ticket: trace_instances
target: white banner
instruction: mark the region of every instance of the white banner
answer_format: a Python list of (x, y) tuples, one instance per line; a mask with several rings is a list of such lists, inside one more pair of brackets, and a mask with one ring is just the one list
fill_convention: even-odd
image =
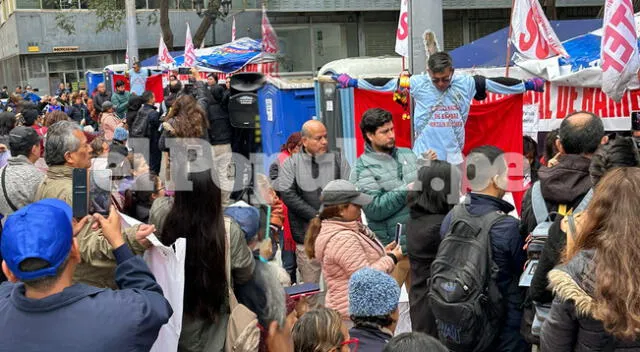
[(569, 57), (546, 17), (538, 0), (515, 0), (511, 18), (512, 34), (510, 40), (520, 54), (525, 57), (531, 59), (544, 59), (557, 55)]
[(408, 0), (401, 0), (401, 8), (397, 31), (396, 35), (396, 39), (395, 52), (404, 57), (409, 57), (409, 26), (408, 22), (409, 18), (408, 9)]
[(601, 47), (602, 90), (612, 99), (616, 101), (621, 100), (630, 81), (635, 78), (640, 67), (640, 60), (638, 53), (636, 27), (634, 18), (633, 5), (631, 0), (607, 0), (605, 4), (605, 13), (603, 23), (603, 29)]

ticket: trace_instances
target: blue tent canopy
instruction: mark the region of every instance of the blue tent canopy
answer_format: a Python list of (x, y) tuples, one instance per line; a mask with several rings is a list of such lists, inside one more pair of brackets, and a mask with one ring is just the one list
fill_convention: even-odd
[[(507, 27), (498, 31), (476, 40), (468, 44), (455, 49), (450, 52), (455, 67), (460, 68), (485, 67), (504, 67), (506, 58), (506, 46), (509, 28)], [(588, 19), (586, 20), (571, 20), (551, 21), (551, 24), (560, 41), (564, 41), (593, 31), (602, 27), (602, 19)]]
[[(150, 57), (140, 62), (141, 66), (142, 67), (146, 67), (157, 66), (158, 64), (158, 56), (156, 55), (151, 57)], [(184, 51), (171, 51), (170, 53), (171, 57), (175, 57), (180, 56), (184, 54)]]

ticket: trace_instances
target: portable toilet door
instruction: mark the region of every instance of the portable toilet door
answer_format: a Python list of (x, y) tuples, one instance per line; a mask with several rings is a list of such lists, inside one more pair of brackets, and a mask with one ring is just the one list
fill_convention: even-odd
[(292, 133), (300, 131), (302, 126), (305, 122), (314, 118), (316, 109), (315, 104), (315, 96), (312, 83), (304, 84), (287, 85), (286, 83), (278, 82), (279, 87), (270, 82), (258, 91), (258, 97), (261, 122), (261, 131), (265, 172), (268, 172), (268, 167), (275, 159), (280, 151), (281, 147)]

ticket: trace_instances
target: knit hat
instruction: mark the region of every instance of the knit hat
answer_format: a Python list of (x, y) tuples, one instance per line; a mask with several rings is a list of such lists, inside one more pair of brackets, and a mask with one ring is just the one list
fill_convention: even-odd
[(391, 313), (397, 309), (400, 296), (400, 289), (396, 281), (389, 275), (381, 271), (365, 267), (354, 273), (350, 278), (348, 287), (349, 291), (349, 315), (357, 317), (364, 317), (385, 316)]
[(231, 205), (225, 209), (224, 214), (230, 217), (236, 221), (244, 233), (246, 242), (251, 241), (258, 233), (260, 221), (260, 215), (258, 209), (249, 205), (242, 200)]
[(122, 142), (123, 142), (127, 140), (129, 135), (128, 131), (125, 128), (121, 127), (117, 127), (114, 131), (113, 141), (114, 140)]

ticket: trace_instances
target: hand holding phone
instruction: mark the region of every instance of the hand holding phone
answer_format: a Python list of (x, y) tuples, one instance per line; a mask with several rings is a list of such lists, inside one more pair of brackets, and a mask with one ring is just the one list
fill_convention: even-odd
[(120, 217), (114, 206), (110, 206), (114, 208), (110, 211), (110, 215), (106, 218), (101, 214), (98, 213), (93, 216), (99, 223), (102, 229), (102, 233), (104, 237), (109, 243), (114, 250), (125, 244), (121, 231), (121, 224)]
[(396, 244), (400, 244), (400, 237), (404, 230), (404, 225), (400, 223), (397, 223), (396, 226), (395, 238), (395, 242)]

